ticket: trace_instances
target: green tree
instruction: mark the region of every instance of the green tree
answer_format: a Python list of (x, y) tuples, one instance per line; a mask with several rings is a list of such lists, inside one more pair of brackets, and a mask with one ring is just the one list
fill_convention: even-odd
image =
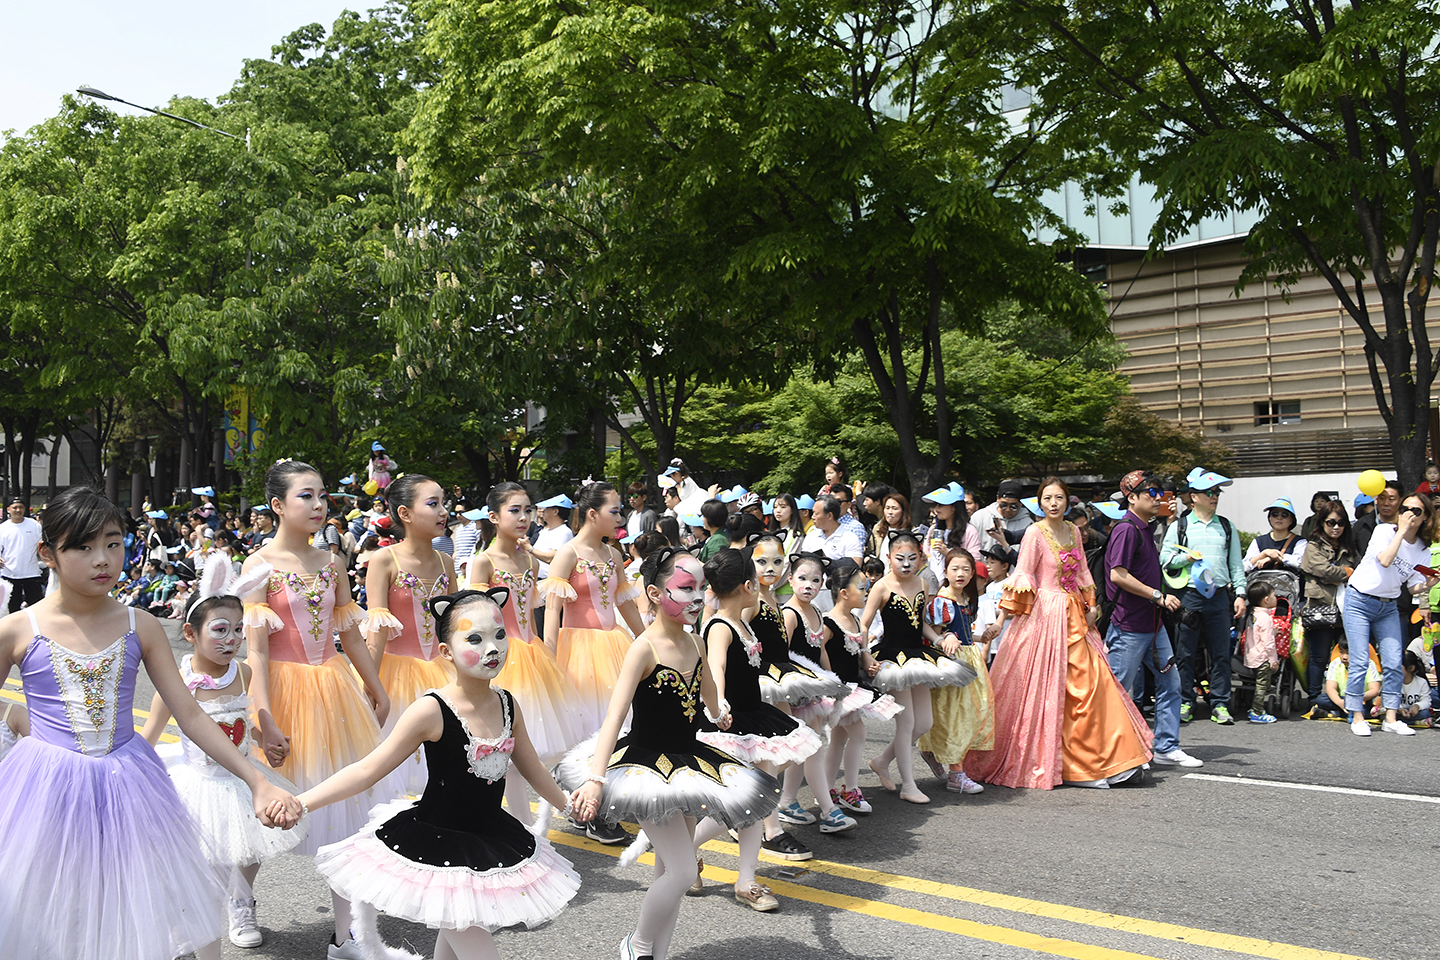
[[(1045, 216), (1037, 187), (1062, 175), (1066, 155), (1049, 147), (1044, 123), (1015, 131), (998, 113), (1005, 76), (989, 61), (986, 38), (967, 33), (954, 3), (917, 10), (884, 3), (757, 5), (592, 3), (578, 9), (561, 3), (509, 0), (477, 6), (452, 0), (421, 0), (429, 48), (446, 67), (407, 133), (418, 186), (435, 200), (459, 197), (480, 179), (530, 184), (561, 182), (576, 174), (624, 182), (631, 206), (683, 236), (704, 237), (708, 272), (724, 281), (718, 306), (699, 315), (705, 325), (748, 313), (754, 291), (775, 304), (786, 365), (815, 361), (825, 375), (857, 345), (898, 438), (900, 456), (912, 486), (927, 486), (949, 467), (952, 451), (940, 323), (947, 305), (964, 324), (1001, 299), (1018, 299), (1069, 326), (1093, 331), (1104, 325), (1095, 290), (1029, 238), (1033, 224)], [(938, 441), (928, 456), (918, 430), (927, 396), (934, 396)], [(917, 372), (905, 360), (912, 345), (921, 355)]]
[(1440, 171), (1435, 162), (1440, 136), (1440, 64), (1434, 55), (1440, 35), (1440, 8), (1427, 0), (1286, 0), (1174, 0), (1162, 4), (1132, 0), (1072, 3), (1053, 0), (985, 4), (1013, 41), (1006, 49), (1018, 82), (1035, 88), (1035, 112), (1057, 118), (1071, 143), (1091, 143), (1156, 186), (1163, 209), (1150, 239), (1156, 247), (1175, 240), (1205, 218), (1245, 209), (1261, 214), (1245, 245), (1251, 259), (1239, 283), (1274, 275), (1284, 284), (1311, 270), (1326, 278), (1346, 313), (1362, 331), (1375, 399), (1388, 428), (1395, 464), (1407, 490), (1420, 481), (1425, 460), (1431, 392), (1440, 360), (1428, 334), (1427, 317), (1440, 225)]

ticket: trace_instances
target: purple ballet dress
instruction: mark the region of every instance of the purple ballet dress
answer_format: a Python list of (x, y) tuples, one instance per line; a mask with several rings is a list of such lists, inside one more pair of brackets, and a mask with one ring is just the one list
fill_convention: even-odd
[(0, 761), (0, 951), (10, 960), (172, 960), (222, 936), (225, 888), (207, 863), (202, 842), (160, 759), (133, 727), (134, 686), (141, 652), (131, 609), (129, 632), (96, 654), (79, 654), (40, 634), (33, 613), (29, 613), (33, 636), (20, 664), (32, 731)]

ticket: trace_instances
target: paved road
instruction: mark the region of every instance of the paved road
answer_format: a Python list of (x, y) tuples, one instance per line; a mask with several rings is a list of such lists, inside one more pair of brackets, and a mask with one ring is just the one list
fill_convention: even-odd
[[(1428, 891), (1431, 866), (1440, 847), (1440, 731), (1355, 738), (1344, 724), (1291, 720), (1264, 727), (1245, 724), (1223, 728), (1201, 720), (1182, 729), (1185, 748), (1206, 761), (1202, 778), (1160, 771), (1146, 787), (1110, 790), (1013, 791), (993, 787), (973, 798), (931, 789), (932, 805), (917, 808), (883, 792), (867, 770), (861, 784), (876, 810), (848, 834), (822, 836), (812, 827), (794, 828), (817, 853), (808, 873), (786, 880), (779, 861), (762, 863), (761, 874), (783, 900), (779, 912), (760, 916), (734, 903), (725, 884), (734, 880), (735, 846), (718, 842), (706, 850), (708, 891), (685, 902), (671, 956), (688, 960), (747, 960), (753, 958), (1069, 957), (1078, 960), (1121, 960), (1138, 956), (1206, 960), (1246, 955), (1283, 960), (1336, 960), (1336, 954), (1393, 960), (1432, 955), (1437, 913)], [(496, 938), (502, 955), (513, 958), (607, 958), (633, 923), (650, 874), (643, 864), (621, 871), (611, 851), (564, 830), (551, 835), (584, 878), (582, 891), (559, 921), (537, 931), (504, 932)], [(328, 892), (308, 860), (289, 855), (263, 868), (256, 888), (266, 944), (255, 951), (223, 947), (225, 958), (323, 958), (330, 929)], [(429, 955), (435, 938), (421, 927), (386, 919), (381, 928), (388, 941)], [(870, 730), (870, 756), (881, 749), (890, 731), (880, 724)]]

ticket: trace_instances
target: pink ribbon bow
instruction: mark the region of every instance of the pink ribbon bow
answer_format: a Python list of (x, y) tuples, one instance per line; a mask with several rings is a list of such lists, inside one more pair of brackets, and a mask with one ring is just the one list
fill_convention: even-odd
[(497, 744), (484, 743), (476, 744), (473, 759), (479, 760), (496, 752), (513, 753), (514, 743), (514, 738), (505, 738)]

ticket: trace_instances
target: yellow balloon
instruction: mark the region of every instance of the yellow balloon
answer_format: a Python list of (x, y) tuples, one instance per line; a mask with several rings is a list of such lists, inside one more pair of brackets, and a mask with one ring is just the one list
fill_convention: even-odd
[(1385, 489), (1385, 478), (1380, 471), (1371, 469), (1361, 473), (1358, 478), (1358, 487), (1361, 493), (1373, 497), (1377, 496)]
[(379, 485), (373, 478), (372, 480), (367, 481), (363, 488), (367, 495), (374, 496), (379, 490)]

